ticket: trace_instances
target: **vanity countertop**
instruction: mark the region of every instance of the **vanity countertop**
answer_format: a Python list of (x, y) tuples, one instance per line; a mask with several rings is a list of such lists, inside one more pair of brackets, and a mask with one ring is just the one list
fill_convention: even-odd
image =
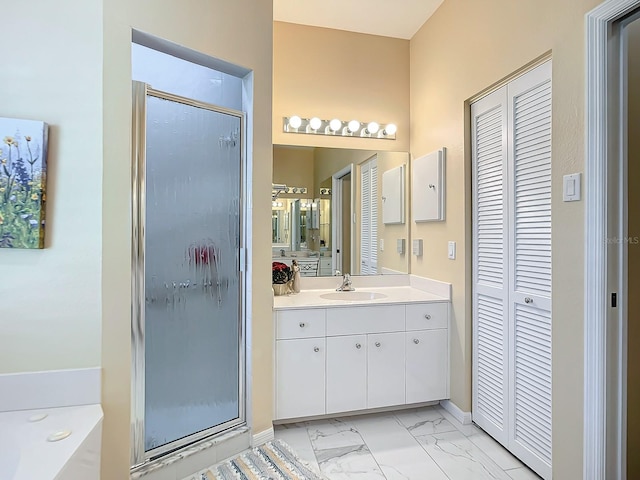
[(303, 290), (299, 293), (274, 297), (274, 310), (334, 307), (362, 305), (379, 305), (418, 302), (448, 302), (449, 298), (441, 296), (410, 286), (392, 286), (394, 287), (356, 288), (355, 293), (360, 293), (383, 294), (384, 298), (353, 299), (331, 299), (323, 298), (322, 295), (331, 294), (335, 296), (343, 294), (348, 298), (351, 292), (338, 292), (334, 289), (317, 289)]

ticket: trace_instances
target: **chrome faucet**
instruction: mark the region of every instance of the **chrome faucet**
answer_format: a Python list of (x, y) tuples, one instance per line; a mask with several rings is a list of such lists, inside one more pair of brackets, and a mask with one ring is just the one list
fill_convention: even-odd
[(346, 273), (343, 276), (342, 284), (336, 288), (336, 291), (354, 291), (355, 289), (352, 285), (350, 274)]

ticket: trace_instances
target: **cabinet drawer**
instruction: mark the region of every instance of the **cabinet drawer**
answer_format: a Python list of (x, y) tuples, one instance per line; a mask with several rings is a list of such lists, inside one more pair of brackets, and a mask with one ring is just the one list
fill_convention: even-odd
[(361, 307), (333, 308), (327, 309), (327, 336), (374, 333), (396, 332), (405, 330), (405, 305), (377, 305), (370, 307)]
[(325, 309), (309, 309), (307, 310), (286, 310), (277, 312), (277, 318), (276, 339), (283, 339), (306, 338), (315, 337), (324, 337), (326, 333), (325, 330)]
[(448, 328), (448, 304), (443, 302), (438, 303), (406, 304), (406, 331)]

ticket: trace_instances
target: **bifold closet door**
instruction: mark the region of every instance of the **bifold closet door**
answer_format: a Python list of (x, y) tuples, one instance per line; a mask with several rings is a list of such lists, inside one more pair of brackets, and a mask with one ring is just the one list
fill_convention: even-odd
[(551, 349), (551, 115), (551, 63), (547, 62), (511, 82), (508, 87), (509, 101), (509, 124), (512, 128), (512, 140), (509, 145), (511, 218), (510, 231), (510, 306), (511, 328), (510, 335), (511, 351), (509, 369), (513, 383), (511, 393), (510, 450), (544, 478), (551, 478), (551, 416), (552, 412)]
[(378, 227), (378, 188), (377, 157), (374, 157), (361, 165), (360, 197), (361, 201), (360, 238), (360, 274), (365, 275), (373, 275), (378, 273), (377, 257), (378, 239), (377, 229)]
[(473, 271), (474, 351), (473, 374), (473, 420), (503, 445), (507, 445), (508, 406), (507, 402), (509, 389), (508, 366), (508, 264), (507, 181), (507, 92), (505, 87), (471, 104), (473, 163), (473, 216), (474, 220), (473, 231), (474, 267)]
[(547, 62), (512, 81), (507, 85), (471, 105), (473, 177), (473, 323), (474, 327), (473, 420), (545, 479), (551, 477), (551, 63)]

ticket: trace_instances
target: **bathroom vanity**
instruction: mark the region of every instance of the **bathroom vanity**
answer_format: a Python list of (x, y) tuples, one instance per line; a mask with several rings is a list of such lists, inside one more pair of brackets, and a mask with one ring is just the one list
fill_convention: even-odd
[(276, 396), (275, 401), (275, 420), (282, 420), (413, 404), (442, 400), (449, 398), (449, 321), (450, 297), (436, 294), (409, 285), (403, 286), (368, 288), (357, 288), (355, 292), (337, 292), (333, 290), (303, 290), (300, 294), (274, 299)]

